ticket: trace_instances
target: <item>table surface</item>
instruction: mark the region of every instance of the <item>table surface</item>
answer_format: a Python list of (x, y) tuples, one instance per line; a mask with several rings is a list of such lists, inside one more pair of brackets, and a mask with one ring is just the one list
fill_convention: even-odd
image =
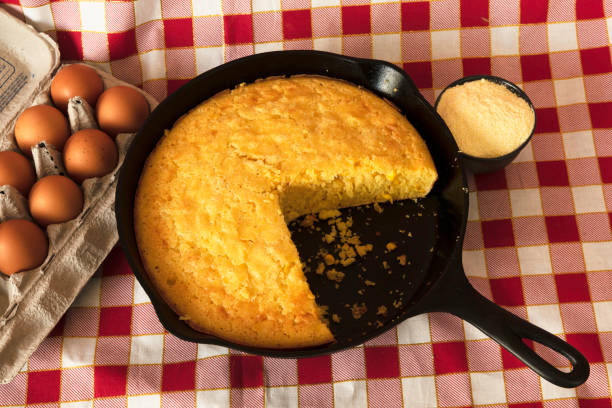
[[(509, 1), (505, 0), (434, 0), (426, 3), (377, 0), (186, 0), (86, 1), (11, 0), (0, 5), (57, 40), (64, 60), (84, 60), (146, 90), (160, 100), (199, 73), (227, 61), (258, 52), (287, 49), (316, 49), (387, 60), (405, 68), (430, 103), (448, 83), (468, 74), (494, 74), (521, 85), (534, 103), (538, 124), (532, 141), (513, 163), (500, 172), (470, 178), (470, 213), (462, 256), (466, 273), (479, 292), (516, 314), (564, 338), (585, 354), (592, 366), (589, 381), (575, 389), (560, 388), (544, 381), (472, 326), (450, 315), (437, 313), (415, 317), (360, 347), (314, 359), (286, 360), (250, 356), (224, 348), (183, 342), (163, 330), (145, 293), (134, 278), (120, 249), (115, 249), (55, 329), (11, 383), (0, 387), (0, 406), (88, 407), (221, 406), (380, 407), (457, 407), (461, 406), (514, 407), (611, 407), (612, 364), (612, 68), (610, 50), (612, 39), (612, 0)], [(536, 344), (535, 349), (560, 367), (567, 364)]]

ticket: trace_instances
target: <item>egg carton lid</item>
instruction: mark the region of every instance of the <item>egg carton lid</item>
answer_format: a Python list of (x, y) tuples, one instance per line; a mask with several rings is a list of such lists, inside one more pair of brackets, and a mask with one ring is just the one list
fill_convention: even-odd
[[(0, 140), (6, 140), (8, 131), (12, 126), (19, 114), (33, 103), (40, 90), (48, 86), (54, 72), (60, 64), (60, 55), (58, 47), (52, 38), (19, 20), (0, 8), (0, 130)], [(0, 141), (0, 150), (4, 150), (2, 145)]]

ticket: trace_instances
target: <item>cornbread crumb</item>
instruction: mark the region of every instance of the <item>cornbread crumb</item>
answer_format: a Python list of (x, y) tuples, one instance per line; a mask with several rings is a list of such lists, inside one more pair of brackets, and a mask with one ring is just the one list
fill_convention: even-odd
[[(317, 213), (325, 217), (328, 210), (372, 203), (385, 194), (396, 200), (421, 197), (428, 193), (437, 177), (431, 157), (423, 140), (399, 111), (374, 94), (344, 82), (325, 78), (304, 76), (267, 79), (219, 93), (185, 114), (161, 140), (147, 159), (135, 198), (134, 224), (138, 246), (146, 270), (161, 295), (179, 316), (189, 316), (188, 324), (195, 329), (241, 344), (273, 348), (303, 347), (327, 343), (334, 339), (326, 324), (325, 309), (319, 307), (304, 275), (305, 270), (286, 224), (302, 215)], [(355, 236), (347, 232), (352, 222), (346, 221), (334, 223), (341, 244), (358, 245)], [(301, 227), (318, 229), (315, 216), (307, 215), (301, 222)], [(336, 258), (329, 253), (319, 271), (323, 274), (327, 264), (336, 265)], [(346, 251), (345, 262), (351, 259), (350, 251)], [(366, 312), (358, 306), (357, 314)], [(395, 172), (392, 180), (387, 176)]]
[(332, 313), (332, 321), (334, 321), (336, 323), (340, 323), (341, 319), (338, 315), (334, 313), (333, 315)]
[(331, 243), (336, 239), (337, 233), (335, 226), (332, 226), (330, 233), (324, 235), (323, 241), (324, 240), (327, 244)]
[(374, 208), (376, 212), (381, 213), (384, 211), (382, 207), (377, 203), (379, 202), (375, 202), (373, 205)]
[(340, 232), (341, 237), (345, 236), (349, 228), (352, 227), (353, 223), (352, 217), (348, 217), (346, 221), (338, 220), (336, 220), (336, 224), (339, 232)]
[(407, 258), (405, 254), (401, 255), (396, 258), (401, 266), (406, 266), (407, 262)]
[(354, 319), (360, 319), (367, 311), (367, 306), (363, 302), (359, 305), (356, 303), (352, 305), (351, 309), (352, 315)]
[(315, 272), (319, 275), (322, 275), (325, 270), (325, 265), (323, 263), (319, 263)]
[(397, 247), (397, 245), (393, 242), (388, 242), (386, 245), (386, 247), (388, 251), (392, 251), (396, 249)]
[(339, 257), (341, 261), (340, 262), (343, 266), (347, 266), (353, 263), (357, 254), (354, 248), (346, 243), (344, 244), (343, 244), (338, 254)]
[(310, 214), (307, 214), (302, 220), (299, 226), (311, 228), (313, 227), (316, 220), (316, 218), (314, 215)]
[(386, 315), (387, 313), (387, 307), (384, 305), (378, 306), (376, 314), (379, 315)]
[(326, 275), (328, 279), (333, 281), (340, 282), (344, 279), (345, 273), (338, 271), (335, 269), (329, 269), (326, 271)]
[(346, 267), (355, 262), (355, 258), (354, 257), (350, 257), (342, 260), (340, 262), (341, 265)]
[(361, 257), (365, 256), (367, 253), (373, 250), (373, 245), (371, 244), (367, 244), (365, 245), (357, 245), (355, 249), (356, 249), (358, 255)]
[(365, 282), (364, 282), (366, 286), (374, 286), (377, 284), (374, 282), (369, 280), (365, 280)]
[(483, 79), (476, 81), (472, 81), (449, 88), (443, 93), (437, 106), (437, 110), (447, 124), (461, 151), (473, 156), (487, 158), (497, 157), (510, 153), (521, 145), (530, 135), (534, 125), (535, 115), (532, 109), (525, 100), (516, 95), (503, 85)]
[(346, 238), (345, 242), (349, 244), (354, 245), (356, 246), (361, 244), (359, 236), (356, 235)]
[(319, 219), (327, 219), (331, 229), (329, 233), (324, 235), (323, 241), (329, 243), (334, 242), (338, 236), (340, 243), (336, 245), (336, 250), (333, 255), (324, 250), (318, 251), (323, 258), (324, 262), (328, 265), (335, 265), (339, 264), (345, 267), (354, 263), (358, 255), (362, 257), (366, 255), (369, 250), (370, 252), (373, 248), (372, 244), (361, 245), (361, 241), (358, 235), (354, 234), (351, 230), (353, 223), (352, 217), (348, 217), (344, 220), (340, 218), (341, 214), (339, 211), (329, 211), (319, 213)]
[(326, 210), (319, 212), (318, 217), (319, 219), (324, 220), (331, 218), (340, 216), (341, 215), (340, 211), (336, 210)]

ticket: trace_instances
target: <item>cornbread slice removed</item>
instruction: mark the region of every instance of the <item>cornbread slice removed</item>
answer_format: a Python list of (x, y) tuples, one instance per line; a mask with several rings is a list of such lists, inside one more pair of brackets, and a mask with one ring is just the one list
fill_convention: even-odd
[(286, 224), (300, 215), (375, 202), (421, 197), (428, 194), (438, 175), (424, 141), (410, 123), (389, 103), (367, 91), (345, 82), (322, 77), (300, 76), (288, 78), (270, 78), (220, 93), (204, 102), (179, 119), (160, 141), (147, 160), (140, 181), (135, 201), (135, 232), (144, 266), (160, 293), (181, 318), (194, 328), (240, 344), (272, 348), (292, 348), (318, 345), (333, 341), (323, 313), (308, 286), (297, 251)]

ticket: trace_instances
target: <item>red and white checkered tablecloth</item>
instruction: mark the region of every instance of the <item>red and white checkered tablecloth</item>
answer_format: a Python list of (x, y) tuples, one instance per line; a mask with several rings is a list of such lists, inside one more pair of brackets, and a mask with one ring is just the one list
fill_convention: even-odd
[[(612, 0), (442, 0), (401, 2), (397, 0), (186, 0), (89, 1), (10, 0), (1, 5), (57, 40), (64, 60), (84, 60), (148, 91), (160, 100), (197, 74), (230, 60), (257, 52), (288, 49), (316, 49), (387, 60), (405, 68), (430, 103), (449, 82), (470, 74), (494, 74), (521, 85), (536, 106), (538, 125), (532, 142), (508, 168), (490, 175), (470, 177), (470, 212), (463, 256), (465, 270), (474, 286), (484, 295), (518, 315), (564, 338), (584, 353), (592, 365), (589, 381), (575, 389), (561, 389), (539, 378), (515, 358), (468, 324), (447, 314), (422, 315), (409, 320), (365, 345), (332, 355), (309, 359), (287, 360), (250, 356), (221, 347), (186, 343), (163, 330), (145, 293), (135, 280), (120, 249), (115, 249), (63, 319), (10, 384), (0, 386), (0, 406), (81, 407), (242, 407), (398, 407), (611, 407), (612, 357), (612, 155)], [(535, 349), (560, 366), (567, 364), (535, 343)]]

